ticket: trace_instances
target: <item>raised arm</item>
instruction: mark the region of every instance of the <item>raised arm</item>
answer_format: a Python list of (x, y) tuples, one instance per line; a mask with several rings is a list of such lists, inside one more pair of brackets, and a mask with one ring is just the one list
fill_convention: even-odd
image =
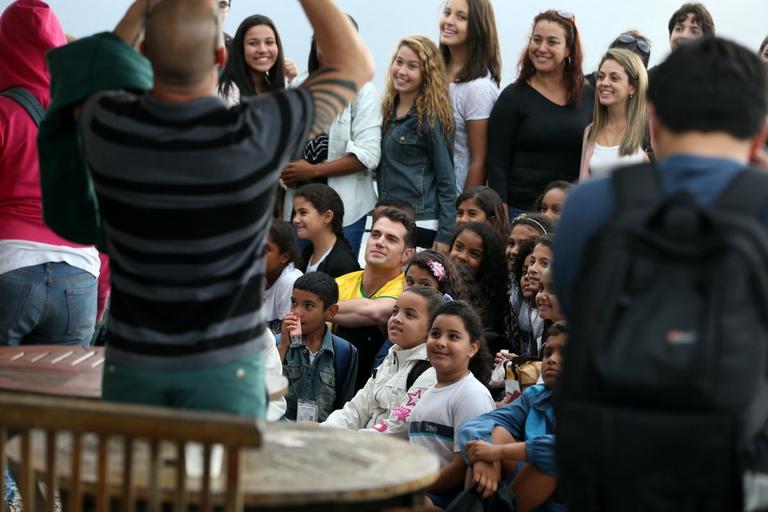
[(345, 14), (340, 10), (332, 0), (299, 0), (314, 31), (318, 46), (322, 47), (324, 67), (311, 75), (303, 84), (312, 94), (315, 106), (315, 119), (310, 135), (314, 137), (328, 128), (336, 117), (355, 96), (362, 86), (373, 78), (373, 62), (370, 54)]
[(159, 0), (137, 0), (131, 4), (124, 16), (118, 23), (113, 32), (114, 34), (126, 44), (130, 46), (136, 47), (142, 37), (147, 14)]

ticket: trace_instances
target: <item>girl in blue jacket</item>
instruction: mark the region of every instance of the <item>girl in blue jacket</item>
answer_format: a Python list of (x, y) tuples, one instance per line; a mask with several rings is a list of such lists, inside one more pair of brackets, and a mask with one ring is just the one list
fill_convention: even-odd
[(555, 421), (551, 393), (562, 366), (562, 349), (568, 338), (567, 322), (561, 321), (553, 324), (547, 332), (547, 339), (543, 346), (542, 378), (544, 383), (531, 386), (517, 399), (508, 405), (463, 423), (459, 433), (459, 444), (466, 461), (471, 468), (470, 481), (485, 498), (497, 492), (499, 482), (511, 476), (511, 487), (518, 499), (518, 511), (528, 511), (547, 503), (557, 488), (557, 479), (555, 463)]

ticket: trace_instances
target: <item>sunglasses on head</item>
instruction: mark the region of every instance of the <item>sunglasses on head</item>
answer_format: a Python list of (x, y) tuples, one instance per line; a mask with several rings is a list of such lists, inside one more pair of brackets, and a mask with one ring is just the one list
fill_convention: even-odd
[(572, 13), (567, 11), (559, 10), (555, 10), (554, 12), (560, 17), (569, 21), (573, 23), (575, 23), (575, 14)]
[(635, 43), (636, 47), (641, 51), (646, 54), (650, 54), (651, 48), (649, 44), (645, 41), (633, 35), (628, 33), (624, 33), (618, 38), (618, 42), (626, 44)]
[(224, 10), (229, 8), (230, 6), (230, 2), (226, 0), (222, 0), (218, 2), (218, 5), (219, 9)]

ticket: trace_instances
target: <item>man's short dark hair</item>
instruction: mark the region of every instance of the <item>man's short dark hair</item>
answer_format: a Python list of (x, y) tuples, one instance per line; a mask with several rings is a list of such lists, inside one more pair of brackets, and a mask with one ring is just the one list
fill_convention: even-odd
[(693, 20), (701, 29), (704, 36), (715, 36), (715, 25), (712, 16), (704, 5), (697, 2), (683, 4), (678, 10), (674, 12), (669, 21), (668, 26), (669, 35), (671, 35), (676, 24), (685, 22), (689, 14), (693, 14)]
[(385, 207), (378, 215), (376, 220), (384, 217), (390, 220), (390, 221), (402, 224), (406, 229), (406, 234), (404, 238), (405, 249), (416, 247), (417, 227), (414, 219), (398, 208), (390, 207)]
[(680, 46), (661, 64), (656, 68), (648, 90), (648, 100), (654, 107), (656, 115), (666, 128), (675, 133), (694, 131), (709, 132), (723, 132), (742, 140), (752, 138), (763, 128), (768, 107), (766, 76), (764, 64), (754, 52), (733, 42), (720, 38), (705, 37)]
[(323, 304), (323, 309), (326, 310), (331, 306), (337, 303), (339, 298), (339, 292), (337, 282), (325, 272), (308, 272), (295, 280), (293, 288), (315, 294), (318, 296)]
[[(402, 211), (406, 214), (413, 219), (415, 219), (415, 211), (411, 205), (408, 202), (398, 199), (389, 198), (391, 199), (381, 199), (375, 204), (374, 211), (383, 207), (389, 207), (398, 209)], [(374, 222), (375, 222), (376, 218), (373, 218)]]

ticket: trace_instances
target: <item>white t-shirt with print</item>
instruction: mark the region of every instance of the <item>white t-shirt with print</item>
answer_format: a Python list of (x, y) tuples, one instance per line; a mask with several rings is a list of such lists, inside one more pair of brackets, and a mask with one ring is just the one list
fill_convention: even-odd
[(458, 430), (462, 423), (495, 409), (495, 403), (488, 389), (469, 372), (459, 382), (443, 387), (432, 387), (427, 390), (411, 413), (409, 439), (411, 443), (424, 446), (439, 458), (441, 468), (449, 463), (455, 452), (460, 451), (458, 443)]

